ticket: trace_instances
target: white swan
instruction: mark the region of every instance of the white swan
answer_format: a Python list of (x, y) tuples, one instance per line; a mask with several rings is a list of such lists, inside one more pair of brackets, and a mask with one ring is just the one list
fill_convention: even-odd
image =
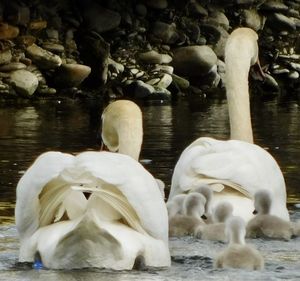
[(227, 248), (220, 252), (214, 260), (214, 268), (239, 268), (251, 270), (260, 270), (264, 268), (264, 260), (260, 252), (251, 246), (245, 243), (245, 223), (243, 219), (239, 217), (232, 217), (227, 220), (225, 229), (226, 235), (229, 241), (229, 244)]
[(286, 188), (282, 173), (277, 163), (271, 155), (260, 147), (252, 143), (253, 141), (249, 103), (248, 80), (249, 69), (258, 59), (257, 33), (248, 28), (238, 28), (229, 36), (225, 49), (226, 77), (226, 87), (231, 129), (231, 140), (223, 141), (205, 137), (197, 139), (183, 151), (175, 167), (172, 179), (169, 199), (180, 193), (186, 193), (202, 184), (209, 184), (215, 192), (212, 201), (212, 207), (224, 200), (230, 202), (234, 208), (233, 214), (241, 216), (247, 221), (253, 217), (253, 197), (256, 191), (262, 188), (268, 189), (274, 197), (274, 203), (270, 213), (287, 220), (289, 216), (286, 204)]
[[(168, 217), (166, 207), (160, 192), (157, 181), (135, 160), (130, 156), (118, 153), (108, 152), (94, 152), (90, 151), (75, 155), (58, 152), (47, 152), (39, 156), (19, 181), (17, 188), (17, 198), (15, 212), (16, 225), (20, 240), (19, 262), (34, 262), (36, 258), (41, 259), (43, 265), (48, 268), (65, 269), (89, 267), (108, 268), (118, 270), (131, 269), (137, 264), (143, 263), (147, 266), (160, 267), (170, 266), (170, 255), (168, 245)], [(132, 155), (139, 155), (130, 145), (136, 146), (118, 124), (117, 117), (113, 118), (116, 132), (121, 143), (124, 134), (127, 138), (127, 146)], [(90, 193), (88, 200), (85, 194)], [(109, 115), (104, 115), (109, 119)]]
[(294, 231), (292, 223), (273, 215), (270, 215), (270, 211), (273, 199), (269, 191), (267, 190), (261, 190), (256, 192), (254, 197), (255, 213), (257, 213), (254, 218), (253, 218), (248, 222), (246, 230), (247, 230), (247, 237), (255, 238), (260, 237), (266, 237), (276, 239), (281, 239), (288, 240), (294, 235), (293, 230)]

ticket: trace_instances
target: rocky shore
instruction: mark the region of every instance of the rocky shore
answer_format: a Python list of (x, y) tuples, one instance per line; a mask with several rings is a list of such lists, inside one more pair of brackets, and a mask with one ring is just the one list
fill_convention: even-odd
[(98, 0), (78, 1), (13, 0), (0, 2), (0, 99), (23, 98), (57, 97), (63, 95), (71, 96), (120, 97), (124, 96), (145, 99), (157, 99), (170, 100), (180, 94), (191, 95), (206, 95), (224, 90), (224, 45), (231, 30), (239, 26), (248, 26), (259, 33), (260, 60), (267, 77), (264, 82), (257, 81), (253, 84), (258, 87), (260, 92), (267, 94), (283, 94), (294, 95), (300, 92), (300, 0), (187, 0), (132, 0), (124, 1), (120, 0), (104, 1)]

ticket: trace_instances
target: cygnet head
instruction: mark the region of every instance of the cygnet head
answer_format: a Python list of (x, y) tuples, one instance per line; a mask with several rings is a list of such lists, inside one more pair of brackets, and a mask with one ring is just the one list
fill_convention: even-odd
[(254, 214), (258, 213), (259, 214), (269, 214), (270, 212), (272, 202), (271, 195), (268, 190), (261, 190), (257, 192), (256, 191), (254, 198), (254, 208), (255, 206)]
[(227, 239), (229, 242), (229, 244), (245, 244), (246, 226), (246, 224), (244, 220), (240, 217), (236, 216), (232, 216), (226, 221), (225, 232)]
[(208, 214), (210, 210), (210, 206), (212, 199), (213, 195), (213, 191), (211, 187), (209, 185), (205, 184), (202, 185), (194, 189), (193, 188), (193, 192), (197, 192), (201, 194), (205, 197), (206, 201), (205, 208), (205, 213)]
[(201, 194), (196, 192), (192, 192), (187, 194), (183, 202), (182, 211), (184, 215), (192, 216), (201, 219), (205, 211), (205, 205), (206, 201), (205, 197)]
[(233, 208), (232, 204), (226, 201), (218, 203), (214, 210), (213, 215), (213, 221), (217, 223), (221, 223), (226, 221), (229, 217), (231, 217), (233, 212)]
[(182, 212), (183, 202), (185, 198), (188, 195), (184, 194), (179, 194), (175, 196), (170, 200), (166, 203), (167, 208), (169, 217), (170, 218), (176, 215), (177, 214), (181, 214)]

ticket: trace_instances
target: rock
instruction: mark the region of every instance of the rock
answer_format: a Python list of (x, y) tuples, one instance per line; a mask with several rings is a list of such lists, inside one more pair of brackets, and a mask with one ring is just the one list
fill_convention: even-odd
[(90, 3), (90, 1), (89, 1), (82, 11), (82, 15), (84, 20), (85, 26), (86, 29), (95, 31), (96, 32), (100, 34), (114, 29), (118, 27), (121, 21), (121, 17), (120, 14), (114, 11), (106, 9), (102, 7), (98, 4), (94, 2)]
[(188, 8), (188, 14), (198, 18), (199, 17), (204, 17), (204, 18), (208, 16), (208, 11), (201, 5), (195, 0), (191, 0), (188, 5), (187, 10)]
[(5, 10), (5, 15), (9, 22), (15, 25), (25, 26), (29, 23), (30, 19), (30, 11), (29, 7), (26, 6), (21, 4), (19, 1), (9, 1), (6, 3)]
[(20, 35), (22, 36), (18, 36), (15, 41), (16, 41), (17, 44), (22, 46), (26, 47), (30, 46), (36, 42), (36, 37), (35, 37), (31, 35)]
[(168, 7), (168, 3), (167, 0), (146, 0), (146, 4), (147, 6), (155, 9), (159, 9), (162, 10), (167, 8)]
[(0, 71), (3, 72), (10, 72), (16, 70), (25, 69), (27, 66), (25, 64), (18, 62), (11, 62), (11, 63), (0, 66)]
[(8, 50), (0, 51), (0, 65), (4, 64), (8, 64), (12, 59), (12, 54), (10, 49), (6, 49)]
[(156, 71), (165, 73), (172, 74), (174, 70), (175, 69), (171, 66), (167, 65), (156, 65), (154, 69), (151, 71), (155, 72)]
[(91, 71), (91, 69), (89, 66), (77, 64), (62, 64), (56, 71), (54, 75), (54, 81), (55, 85), (61, 88), (67, 88), (76, 87), (78, 86), (87, 78)]
[(288, 74), (288, 78), (294, 80), (298, 79), (299, 77), (299, 73), (296, 71), (292, 71)]
[(47, 21), (41, 20), (36, 20), (29, 23), (29, 29), (33, 30), (38, 31), (45, 29), (47, 26)]
[(152, 33), (156, 38), (160, 39), (163, 43), (168, 44), (173, 44), (177, 42), (179, 40), (180, 36), (177, 31), (176, 26), (175, 24), (169, 24), (159, 21), (157, 21), (153, 24)]
[(38, 86), (38, 80), (36, 76), (32, 73), (26, 70), (21, 69), (23, 70), (17, 70), (12, 72), (10, 76), (10, 82), (17, 92), (23, 95), (27, 96), (31, 96), (36, 90)]
[(172, 61), (172, 57), (170, 55), (166, 54), (161, 54), (153, 50), (144, 53), (140, 53), (138, 56), (139, 60), (145, 63), (152, 64), (167, 64), (171, 62)]
[(113, 60), (114, 59), (108, 58), (108, 66), (109, 68), (113, 68), (115, 72), (120, 73), (124, 72), (124, 65)]
[(186, 79), (175, 74), (172, 74), (173, 80), (174, 82), (179, 88), (183, 90), (189, 88), (190, 84), (190, 82)]
[(286, 11), (290, 8), (288, 6), (283, 3), (282, 3), (278, 1), (270, 0), (268, 0), (262, 4), (259, 8), (261, 11), (265, 11), (280, 12)]
[(42, 48), (35, 44), (33, 44), (25, 49), (27, 54), (32, 60), (35, 63), (42, 69), (50, 69), (59, 67), (62, 63), (62, 61), (60, 57)]
[(210, 47), (206, 46), (189, 46), (187, 47), (182, 47), (174, 50), (174, 55), (172, 64), (174, 68), (175, 73), (181, 75), (189, 77), (198, 76), (204, 75), (208, 73), (217, 62), (218, 58), (214, 52)]
[(228, 19), (224, 13), (219, 11), (213, 11), (209, 16), (208, 22), (211, 23), (218, 25), (221, 25), (224, 29), (228, 31), (230, 24)]
[(171, 75), (169, 74), (167, 74), (165, 73), (157, 84), (156, 86), (160, 88), (168, 88), (172, 82), (173, 80)]
[(300, 63), (295, 63), (291, 62), (290, 65), (293, 69), (300, 72)]
[(19, 28), (8, 24), (6, 23), (1, 22), (0, 25), (0, 40), (7, 40), (16, 38), (19, 34)]
[(140, 16), (143, 17), (145, 17), (147, 14), (147, 7), (145, 5), (141, 4), (137, 4), (135, 8), (136, 13)]
[(256, 31), (260, 30), (263, 27), (262, 22), (263, 24), (262, 18), (255, 9), (251, 9), (247, 10), (243, 10), (242, 15), (243, 20), (242, 21), (245, 26), (253, 29)]
[(56, 43), (48, 42), (44, 42), (42, 45), (42, 47), (48, 51), (58, 54), (59, 54), (63, 53), (65, 49), (63, 45)]
[(282, 14), (278, 13), (271, 14), (273, 15), (268, 16), (267, 20), (268, 24), (278, 30), (288, 30), (293, 31), (291, 30), (296, 30), (296, 24), (294, 20)]

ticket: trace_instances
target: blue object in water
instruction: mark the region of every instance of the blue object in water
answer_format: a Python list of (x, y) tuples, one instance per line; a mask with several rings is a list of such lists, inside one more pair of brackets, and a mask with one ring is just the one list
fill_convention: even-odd
[(36, 260), (33, 265), (33, 268), (39, 270), (39, 269), (43, 269), (43, 265), (41, 261), (40, 260)]

